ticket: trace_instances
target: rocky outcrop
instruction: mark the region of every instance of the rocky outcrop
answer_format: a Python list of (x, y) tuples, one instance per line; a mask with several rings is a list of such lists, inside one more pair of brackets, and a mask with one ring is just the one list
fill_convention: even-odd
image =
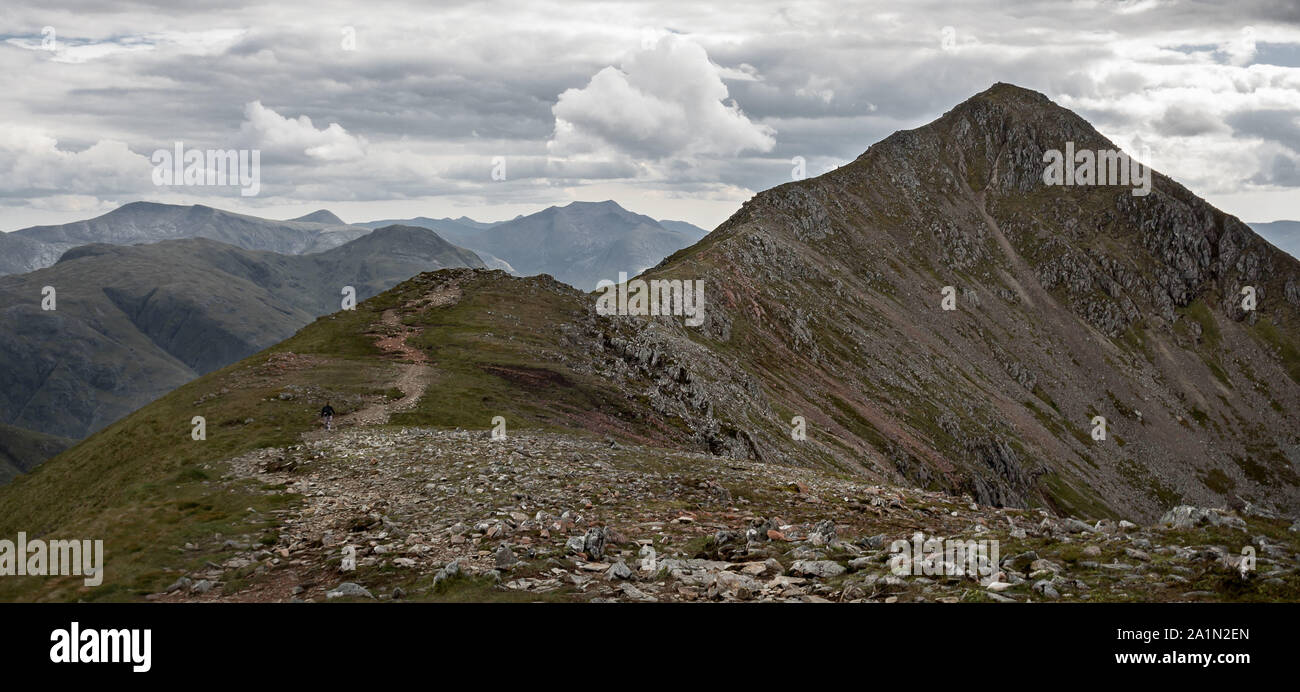
[[(1281, 520), (1191, 507), (1174, 507), (1164, 528), (1114, 520), (1087, 522), (1038, 510), (998, 509), (946, 494), (869, 485), (833, 474), (645, 447), (612, 448), (580, 437), (527, 432), (499, 442), (482, 433), (413, 429), (355, 428), (289, 448), (262, 450), (233, 460), (223, 484), (256, 481), (296, 499), (273, 543), (239, 536), (184, 546), (191, 562), (213, 550), (226, 556), (181, 576), (150, 601), (442, 600), (493, 600), (509, 596), (595, 602), (878, 602), (1207, 601), (1296, 596), (1300, 563), (1295, 536)], [(1247, 529), (1235, 543), (1210, 530), (1223, 526)], [(724, 477), (735, 493), (716, 493), (712, 477)], [(295, 463), (269, 472), (267, 460), (284, 457)], [(368, 459), (362, 474), (354, 467), (356, 457)], [(791, 492), (763, 491), (785, 485)]]

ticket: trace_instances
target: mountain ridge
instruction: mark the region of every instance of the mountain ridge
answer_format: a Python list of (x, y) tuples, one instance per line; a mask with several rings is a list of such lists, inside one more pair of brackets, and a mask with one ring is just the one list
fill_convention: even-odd
[(318, 223), (337, 226), (347, 225), (339, 217), (328, 210), (324, 209), (320, 209), (305, 215), (290, 220), (292, 221)]
[(366, 222), (363, 226), (403, 223), (431, 228), (454, 242), (477, 252), (490, 267), (521, 275), (548, 274), (589, 291), (602, 279), (615, 280), (621, 270), (633, 275), (655, 264), (669, 254), (702, 238), (708, 231), (682, 221), (661, 221), (626, 210), (612, 199), (599, 202), (574, 202), (564, 205), (553, 205), (530, 215), (520, 215), (508, 221), (489, 223), (478, 222), (463, 216), (458, 219), (419, 217), (410, 219)]
[[(701, 244), (672, 256), (651, 275), (701, 255), (727, 241), (748, 235), (755, 253), (772, 248), (756, 262), (742, 254), (722, 258), (735, 274), (723, 282), (731, 297), (752, 282), (740, 277), (769, 278), (777, 265), (804, 281), (816, 277), (830, 293), (843, 293), (853, 275), (866, 276), (868, 287), (877, 284), (906, 292), (906, 314), (898, 313), (898, 299), (871, 300), (879, 322), (902, 325), (938, 310), (938, 289), (945, 284), (967, 285), (961, 295), (989, 304), (990, 297), (1010, 305), (992, 321), (969, 325), (979, 330), (994, 329), (1004, 332), (1024, 317), (1014, 317), (1016, 301), (1063, 302), (1068, 311), (1053, 310), (1063, 326), (1074, 315), (1112, 339), (1120, 337), (1140, 318), (1158, 322), (1161, 329), (1183, 317), (1176, 312), (1193, 304), (1211, 281), (1222, 281), (1221, 273), (1240, 264), (1246, 279), (1257, 282), (1270, 262), (1284, 266), (1286, 274), (1257, 287), (1270, 296), (1286, 329), (1294, 329), (1296, 265), (1292, 258), (1274, 254), (1244, 225), (1218, 212), (1209, 215), (1210, 228), (1226, 257), (1214, 258), (1205, 245), (1186, 245), (1169, 225), (1196, 228), (1211, 208), (1180, 185), (1157, 174), (1156, 187), (1159, 214), (1176, 213), (1173, 223), (1138, 220), (1130, 230), (1147, 233), (1139, 248), (1153, 258), (1160, 276), (1142, 277), (1133, 263), (1123, 263), (1095, 248), (1081, 253), (1050, 233), (1034, 232), (1036, 222), (1024, 212), (1024, 197), (1072, 198), (1085, 202), (1111, 202), (1119, 213), (1133, 213), (1136, 198), (1124, 192), (1082, 188), (1045, 188), (1041, 184), (1042, 147), (1031, 144), (1032, 133), (1050, 129), (1059, 148), (1068, 140), (1101, 148), (1113, 146), (1081, 119), (1036, 93), (998, 84), (922, 128), (896, 133), (876, 144), (850, 164), (818, 178), (785, 184), (759, 194)], [(1006, 441), (1026, 436), (968, 411), (938, 429), (918, 417), (910, 426), (919, 437), (952, 438), (954, 431), (967, 440), (947, 454), (953, 456), (974, 455), (977, 466), (965, 482), (981, 501), (1014, 499), (1022, 503), (1035, 485), (1030, 477), (1039, 471), (1022, 463), (1024, 452), (1008, 455)], [(1004, 414), (1021, 427), (1062, 428), (1054, 435), (1039, 435), (1051, 448), (1052, 456), (1079, 459), (1085, 467), (1097, 463), (1088, 452), (1052, 444), (1050, 438), (1086, 432), (1085, 410), (1077, 410), (1067, 425), (1053, 410), (1026, 413), (1021, 405), (1008, 403)], [(1268, 435), (1272, 470), (1293, 481), (1295, 475), (1285, 457), (1295, 428), (1270, 408), (1295, 403), (1294, 364), (1288, 361), (1279, 370), (1287, 394), (1281, 405), (1275, 401), (1252, 401), (1257, 416), (1275, 421), (1279, 434)], [(785, 344), (773, 344), (774, 353), (786, 352), (790, 343), (813, 347), (813, 360), (820, 356), (818, 339), (811, 338), (813, 314), (788, 311), (750, 292), (756, 306), (739, 314), (767, 314), (780, 318), (766, 327), (783, 333)], [(1079, 366), (1068, 363), (1034, 368), (1029, 352), (999, 360), (968, 352), (965, 357), (1006, 373), (1024, 391), (1046, 388), (1049, 372), (1070, 372)], [(933, 453), (926, 444), (911, 444), (887, 462), (916, 482), (939, 482), (917, 462)], [(1200, 312), (1183, 321), (1172, 340), (1189, 340), (1218, 328), (1220, 320)], [(871, 213), (872, 248), (855, 241), (832, 216), (845, 211), (858, 217), (850, 226), (862, 227), (862, 212)], [(1078, 407), (1105, 409), (1112, 421), (1131, 419), (1134, 407), (1114, 408), (1112, 392), (1093, 392)], [(855, 349), (865, 347), (860, 333), (872, 328), (864, 324), (825, 324), (835, 332), (832, 339)], [(877, 392), (873, 406), (855, 412), (889, 428), (900, 421), (877, 410), (880, 400), (903, 404), (898, 393)], [(1113, 369), (1096, 352), (1101, 340), (1090, 336), (1087, 343), (1069, 347), (1076, 357), (1092, 361), (1094, 373)], [(1218, 457), (1229, 464), (1218, 473), (1243, 473), (1239, 467), (1255, 468), (1246, 449), (1239, 447)], [(1229, 321), (1245, 317), (1232, 307), (1237, 285), (1212, 299), (1207, 307), (1224, 313)], [(944, 330), (943, 321), (927, 320), (930, 333), (904, 328), (894, 338), (934, 344), (933, 334)], [(1057, 495), (1077, 495), (1087, 505), (1084, 483), (1048, 476), (1047, 480), (1058, 486)], [(704, 327), (722, 339), (733, 329), (730, 316), (719, 314), (719, 319)], [(801, 242), (825, 248), (808, 261), (785, 250)], [(1012, 139), (1014, 146), (989, 147), (993, 140), (971, 132), (976, 126)], [(889, 195), (860, 186), (864, 169), (874, 171), (873, 183), (888, 182)], [(1254, 353), (1266, 366), (1279, 340), (1274, 335)], [(1128, 291), (1141, 289), (1149, 294), (1147, 313), (1136, 308)], [(953, 387), (945, 393), (973, 408), (982, 404), (962, 394), (970, 387)], [(926, 306), (907, 285), (928, 285), (935, 302)], [(1224, 408), (1207, 393), (1192, 388), (1198, 406)], [(873, 369), (875, 376), (863, 374), (849, 379), (897, 381), (897, 376)], [(983, 294), (971, 290), (977, 282), (961, 275), (974, 271), (991, 290)], [(899, 249), (901, 265), (880, 254), (881, 243)], [(879, 255), (870, 265), (845, 266), (844, 258), (869, 257)], [(1028, 342), (1029, 334), (998, 340), (998, 348)], [(918, 371), (906, 361), (893, 363), (890, 372)], [(975, 141), (974, 152), (955, 150), (952, 142)], [(1117, 484), (1117, 478), (1104, 482), (1085, 470), (1093, 487)], [(936, 401), (930, 417), (939, 422), (946, 406)], [(1217, 355), (1200, 354), (1214, 372), (1218, 366)], [(1160, 487), (1166, 470), (1157, 465), (1158, 474), (1148, 482)], [(1051, 410), (1059, 404), (1049, 396), (1036, 405)], [(1004, 386), (991, 386), (1001, 399), (1014, 394)], [(939, 194), (917, 195), (923, 181)], [(989, 214), (971, 202), (988, 198)], [(1070, 219), (1060, 216), (1058, 223), (1070, 235)], [(971, 439), (970, 427), (991, 431)], [(1083, 393), (1077, 384), (1065, 383), (1076, 397)], [(1121, 466), (1128, 454), (1116, 454), (1111, 462)], [(841, 376), (861, 369), (842, 364)], [(1004, 166), (1003, 151), (1019, 165)], [(1165, 367), (1166, 376), (1173, 377), (1180, 367)], [(796, 289), (782, 287), (771, 292), (786, 294)], [(1188, 407), (1170, 419), (1184, 420)], [(1205, 211), (1190, 214), (1182, 210), (1188, 206)], [(962, 138), (945, 136), (944, 131), (955, 131)], [(822, 267), (838, 267), (829, 277)], [(1140, 341), (1149, 332), (1130, 335)], [(1057, 335), (1057, 341), (1070, 342), (1067, 336)], [(974, 176), (980, 185), (966, 184)], [(1255, 476), (1269, 477), (1256, 468)], [(905, 214), (894, 202), (907, 206)], [(1274, 328), (1270, 320), (1261, 330)], [(1142, 425), (1153, 425), (1149, 416)]]
[[(645, 587), (667, 598), (699, 585), (701, 599), (738, 592), (734, 579), (696, 574), (688, 559), (777, 570), (763, 593), (787, 594), (784, 573), (808, 579), (844, 600), (857, 577), (827, 582), (850, 569), (871, 571), (883, 541), (920, 530), (998, 536), (1019, 551), (1051, 551), (1089, 582), (1031, 582), (1028, 564), (1003, 563), (1025, 598), (1087, 592), (1121, 601), (1147, 583), (1068, 553), (1065, 537), (1098, 543), (1106, 560), (1151, 561), (1124, 550), (1119, 521), (1170, 523), (1171, 533), (1143, 527), (1144, 540), (1186, 540), (1159, 553), (1181, 561), (1231, 529), (1295, 543), (1286, 527), (1300, 511), (1300, 431), (1288, 413), (1300, 405), (1298, 262), (1159, 172), (1145, 198), (1118, 187), (1042, 185), (1043, 152), (1070, 143), (1099, 149), (1113, 145), (1086, 122), (1037, 93), (1002, 83), (967, 100), (927, 126), (889, 136), (840, 169), (761, 192), (701, 241), (672, 254), (639, 278), (704, 282), (703, 324), (692, 329), (682, 319), (597, 314), (594, 297), (551, 278), (458, 268), (420, 274), (348, 310), (320, 318), (285, 341), (184, 385), (1, 489), (0, 501), (16, 509), (0, 529), (33, 524), (88, 535), (108, 534), (116, 551), (150, 526), (161, 548), (122, 559), (117, 590), (96, 598), (160, 596), (180, 571), (224, 583), (225, 598), (286, 598), (248, 581), (213, 532), (274, 545), (304, 564), (284, 566), (290, 584), (337, 579), (337, 536), (356, 532), (402, 551), (399, 564), (377, 551), (359, 556), (358, 578), (437, 596), (452, 561), (484, 579), (493, 562), (508, 573), (520, 553), (541, 569), (482, 592), (535, 592), (557, 560), (599, 557), (607, 539), (624, 561), (648, 555), (618, 533), (649, 532), (671, 554), (672, 589), (660, 591), (646, 578), (619, 595), (595, 584), (602, 597), (637, 600)], [(327, 399), (340, 413), (338, 434), (313, 429), (314, 412)], [(194, 414), (219, 422), (200, 445), (185, 443)], [(1186, 600), (1192, 592), (1161, 576), (1160, 599)], [(66, 584), (42, 584), (23, 594), (75, 598)], [(65, 495), (88, 498), (75, 508), (41, 500)], [(843, 523), (861, 538), (836, 544), (833, 536)], [(1244, 286), (1255, 289), (1257, 308), (1242, 308)], [(148, 505), (131, 499), (150, 491), (168, 493)], [(1294, 574), (1274, 585), (1295, 598)], [(574, 521), (589, 512), (613, 528)], [(427, 581), (402, 581), (402, 564)], [(180, 562), (216, 561), (206, 571)], [(429, 516), (430, 503), (455, 514)], [(504, 419), (506, 439), (489, 434)], [(192, 558), (175, 548), (193, 541)], [(193, 590), (173, 598), (207, 599)]]
[(288, 254), (303, 254), (327, 250), (364, 235), (372, 229), (331, 222), (338, 219), (324, 209), (307, 216), (332, 221), (325, 223), (298, 220), (277, 221), (218, 209), (204, 205), (176, 205), (138, 201), (125, 204), (98, 217), (66, 224), (34, 226), (0, 235), (0, 247), (6, 258), (0, 269), (1, 274), (21, 273), (50, 266), (67, 250), (86, 244), (105, 243), (127, 245), (196, 237), (207, 238), (251, 250), (265, 250)]

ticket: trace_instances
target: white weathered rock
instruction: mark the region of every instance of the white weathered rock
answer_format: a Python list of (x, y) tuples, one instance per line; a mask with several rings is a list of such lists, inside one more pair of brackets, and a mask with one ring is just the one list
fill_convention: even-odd
[(345, 582), (340, 584), (326, 594), (327, 599), (332, 599), (344, 597), (354, 597), (369, 598), (373, 599), (374, 597), (367, 589), (355, 583), (349, 582)]
[(796, 575), (823, 578), (836, 576), (845, 572), (846, 568), (837, 562), (826, 560), (797, 560), (790, 567), (790, 573)]

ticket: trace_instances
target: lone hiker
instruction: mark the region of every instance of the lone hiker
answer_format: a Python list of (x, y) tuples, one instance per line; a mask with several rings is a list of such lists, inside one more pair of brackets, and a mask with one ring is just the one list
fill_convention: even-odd
[(332, 420), (335, 412), (328, 401), (321, 410), (320, 415), (324, 422), (327, 431), (332, 429)]

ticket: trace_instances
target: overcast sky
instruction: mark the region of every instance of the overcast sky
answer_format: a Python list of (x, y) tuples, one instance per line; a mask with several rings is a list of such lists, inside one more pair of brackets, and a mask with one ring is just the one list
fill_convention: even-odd
[[(757, 191), (790, 180), (793, 156), (805, 157), (809, 176), (842, 165), (894, 130), (917, 127), (999, 80), (1035, 89), (1077, 112), (1126, 150), (1146, 150), (1155, 167), (1247, 222), (1300, 217), (1300, 1), (1221, 0), (877, 2), (634, 2), (229, 1), (221, 11), (192, 0), (71, 2), (4, 0), (0, 19), (0, 230), (89, 218), (133, 200), (198, 203), (280, 219), (327, 207), (348, 222), (420, 215), (502, 219), (571, 201), (613, 199), (633, 211), (713, 228)], [(156, 187), (149, 156), (179, 141), (189, 148), (255, 148), (262, 152), (261, 192), (242, 198), (237, 188)], [(505, 180), (493, 180), (494, 162), (504, 161)]]

